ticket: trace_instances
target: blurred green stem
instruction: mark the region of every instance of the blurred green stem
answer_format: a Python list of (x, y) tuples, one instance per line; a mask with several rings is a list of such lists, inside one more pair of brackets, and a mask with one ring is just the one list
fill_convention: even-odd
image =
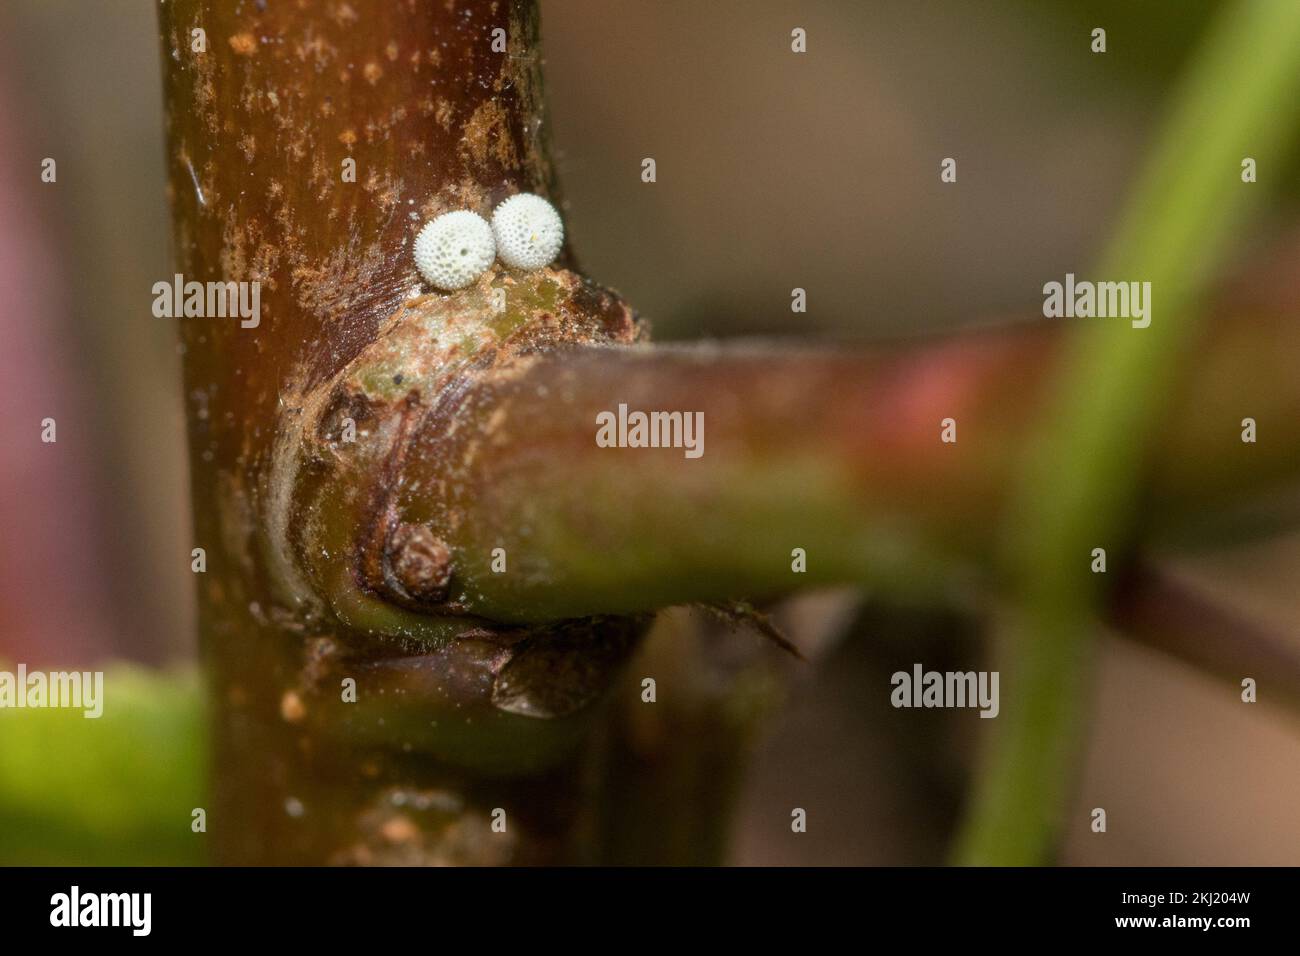
[[(196, 673), (153, 671), (115, 662), (105, 670), (105, 707), (99, 719), (85, 719), (78, 709), (0, 710), (0, 859), (7, 865), (191, 865), (205, 862), (206, 830), (195, 832), (195, 809), (212, 810), (207, 791), (205, 714)], [(205, 820), (205, 825), (223, 826), (220, 820)]]
[[(1004, 650), (1015, 665), (1004, 685), (1003, 716), (957, 852), (957, 861), (970, 864), (1031, 865), (1048, 860), (1061, 832), (1085, 706), (1100, 579), (1090, 572), (1091, 550), (1100, 546), (1115, 560), (1129, 545), (1149, 439), (1167, 404), (1182, 357), (1200, 329), (1200, 294), (1251, 201), (1260, 199), (1296, 130), (1292, 108), (1300, 97), (1300, 5), (1291, 0), (1249, 0), (1232, 5), (1214, 26), (1193, 65), (1117, 233), (1096, 271), (1098, 279), (1150, 281), (1154, 306), (1150, 328), (1134, 329), (1126, 322), (1088, 321), (1074, 337), (1056, 397), (1050, 405), (1019, 495), (1019, 517), (1008, 537), (1008, 566), (1016, 599)], [(1259, 184), (1240, 180), (1241, 159), (1254, 156), (1262, 172)], [(1232, 420), (1223, 421), (1223, 443), (1240, 443)]]

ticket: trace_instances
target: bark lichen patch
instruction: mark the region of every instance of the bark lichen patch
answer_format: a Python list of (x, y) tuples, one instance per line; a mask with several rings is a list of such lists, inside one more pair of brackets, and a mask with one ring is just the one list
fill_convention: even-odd
[(439, 98), (436, 102), (434, 110), (434, 119), (444, 130), (450, 132), (455, 114), (455, 108), (450, 101), (444, 98)]
[(510, 127), (509, 114), (497, 99), (487, 99), (477, 107), (463, 126), (460, 147), (469, 160), (478, 165), (483, 165), (491, 158), (505, 170), (516, 170), (519, 166), (519, 151)]
[(449, 181), (432, 196), (418, 206), (419, 219), (429, 221), (444, 213), (458, 209), (467, 209), (486, 217), (490, 212), (490, 203), (487, 190), (477, 181), (469, 176)]
[(194, 72), (191, 88), (195, 115), (199, 117), (209, 133), (217, 133), (221, 127), (221, 117), (218, 105), (218, 87), (216, 81), (216, 66), (215, 57), (202, 53), (194, 52), (188, 45), (185, 49)]
[(386, 261), (384, 248), (377, 242), (365, 242), (354, 234), (346, 244), (334, 250), (322, 262), (312, 263), (300, 260), (292, 269), (292, 281), (299, 306), (310, 313), (334, 320), (366, 299)]
[(421, 295), (407, 301), (383, 324), (373, 344), (355, 359), (342, 378), (377, 402), (391, 402), (410, 393), (422, 394), (427, 401), (438, 393), (440, 383), (467, 361), (482, 357), (492, 367), (526, 352), (558, 346), (634, 341), (637, 331), (635, 316), (615, 295), (598, 289), (571, 271), (546, 269), (515, 276), (496, 268), (487, 271), (474, 285), (454, 293)]
[(246, 57), (256, 55), (258, 48), (258, 39), (252, 32), (244, 31), (228, 37), (228, 42), (232, 50), (236, 55)]

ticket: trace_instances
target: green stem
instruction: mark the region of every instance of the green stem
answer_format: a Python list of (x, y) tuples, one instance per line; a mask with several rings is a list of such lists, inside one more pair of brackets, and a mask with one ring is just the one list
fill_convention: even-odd
[[(1008, 540), (1008, 564), (1018, 608), (1005, 636), (1016, 667), (1008, 680), (998, 738), (975, 797), (956, 858), (962, 863), (1021, 865), (1041, 863), (1050, 856), (1062, 827), (1071, 763), (1076, 756), (1087, 689), (1099, 580), (1090, 571), (1090, 552), (1100, 546), (1112, 556), (1128, 547), (1152, 425), (1160, 420), (1182, 358), (1200, 328), (1202, 289), (1251, 200), (1257, 200), (1278, 168), (1296, 127), (1285, 119), (1300, 93), (1300, 6), (1290, 0), (1254, 0), (1233, 5), (1212, 30), (1190, 73), (1120, 227), (1097, 272), (1097, 279), (1150, 281), (1155, 306), (1150, 328), (1134, 329), (1126, 322), (1086, 322), (1071, 344), (1060, 389), (1048, 415), (1019, 496), (1019, 520)], [(1239, 174), (1245, 156), (1256, 158), (1264, 172), (1259, 184), (1243, 184)], [(1223, 442), (1237, 442), (1235, 409), (1224, 411)]]
[[(1001, 529), (1017, 511), (1015, 479), (1034, 444), (1065, 342), (1060, 329), (1037, 324), (959, 336), (910, 348), (796, 352), (758, 344), (689, 348), (580, 349), (533, 359), (526, 369), (485, 377), (413, 437), (402, 463), (393, 509), (408, 523), (431, 522), (454, 552), (451, 594), (460, 611), (493, 620), (532, 623), (602, 614), (634, 614), (676, 604), (779, 595), (810, 585), (850, 583), (905, 600), (944, 601), (957, 588), (988, 584)], [(1144, 543), (1223, 514), (1226, 505), (1254, 501), (1300, 476), (1300, 384), (1289, 365), (1300, 344), (1300, 327), (1279, 308), (1218, 314), (1159, 424), (1140, 533)], [(595, 443), (596, 415), (622, 404), (631, 409), (699, 410), (705, 423), (703, 456), (688, 460), (681, 449), (601, 448)], [(384, 631), (418, 636), (413, 622), (447, 622), (343, 585), (332, 594), (339, 613)], [(337, 565), (330, 580), (355, 581), (347, 546), (315, 537), (307, 551)], [(1270, 439), (1243, 447), (1224, 408), (1249, 408)], [(941, 443), (939, 422), (949, 416), (961, 424), (957, 444)], [(509, 557), (505, 572), (493, 571), (491, 554), (498, 547)], [(806, 550), (806, 572), (793, 572), (791, 551)], [(330, 501), (352, 500), (336, 486), (326, 486)], [(345, 515), (334, 523), (350, 534), (357, 521)], [(449, 487), (445, 502), (427, 491)]]
[(195, 865), (206, 860), (208, 830), (195, 831), (194, 809), (206, 810), (205, 826), (227, 826), (213, 812), (207, 790), (205, 750), (206, 722), (197, 675), (189, 671), (166, 673), (115, 662), (106, 668), (102, 688), (102, 716), (90, 720), (78, 709), (0, 710), (0, 859), (7, 865), (99, 866), (104, 865)]

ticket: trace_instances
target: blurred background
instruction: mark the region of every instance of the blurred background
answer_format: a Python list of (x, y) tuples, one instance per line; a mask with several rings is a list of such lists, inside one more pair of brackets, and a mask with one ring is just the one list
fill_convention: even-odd
[[(1218, 4), (1191, 0), (870, 2), (542, 0), (545, 76), (567, 226), (584, 270), (637, 304), (660, 340), (753, 334), (844, 340), (909, 334), (1037, 314), (1043, 279), (1087, 267), (1109, 232), (1178, 73)], [(171, 276), (156, 11), (150, 0), (8, 0), (0, 6), (0, 533), (0, 661), (45, 668), (87, 668), (115, 661), (182, 670), (196, 658), (180, 364), (172, 324), (150, 316), (151, 284)], [(941, 863), (981, 729), (971, 713), (896, 711), (887, 706), (888, 674), (913, 662), (967, 668), (979, 636), (944, 614), (903, 621), (862, 612), (822, 666), (804, 669), (757, 752), (736, 826), (733, 861), (748, 864)], [(1241, 705), (1235, 681), (1215, 681), (1125, 642), (1106, 639), (1064, 862), (1078, 864), (1294, 864), (1300, 861), (1300, 721), (1279, 707)], [(1176, 573), (1284, 633), (1300, 636), (1300, 542), (1294, 537), (1177, 564)], [(1243, 261), (1298, 225), (1295, 167), (1282, 194), (1235, 253)], [(0, 795), (0, 863), (29, 859), (36, 850), (11, 836), (30, 807)], [(18, 772), (21, 726), (0, 716), (0, 793)], [(199, 746), (177, 726), (155, 742), (180, 762)], [(1103, 839), (1087, 831), (1087, 808), (1106, 806), (1111, 826)], [(939, 160), (958, 158), (958, 188), (939, 183)], [(809, 833), (790, 833), (788, 807), (808, 809)], [(807, 29), (809, 54), (788, 55), (792, 27)], [(639, 180), (641, 158), (655, 157), (659, 180), (649, 188)], [(1089, 52), (1090, 29), (1108, 29), (1107, 55)], [(808, 313), (790, 313), (790, 288), (807, 289)], [(42, 419), (57, 420), (57, 444), (39, 441)], [(43, 158), (57, 160), (57, 183), (40, 181)]]

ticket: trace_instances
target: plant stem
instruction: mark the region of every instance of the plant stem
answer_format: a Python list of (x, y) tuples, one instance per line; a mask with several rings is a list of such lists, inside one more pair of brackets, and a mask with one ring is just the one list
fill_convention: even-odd
[[(599, 698), (638, 639), (641, 612), (682, 601), (764, 596), (819, 582), (866, 580), (926, 593), (949, 588), (948, 559), (978, 564), (1006, 507), (1005, 477), (1018, 467), (1057, 346), (1051, 330), (1018, 330), (902, 352), (793, 354), (781, 350), (619, 350), (639, 335), (631, 309), (566, 266), (518, 275), (495, 265), (472, 287), (450, 295), (422, 295), (408, 249), (421, 220), (456, 207), (485, 213), (514, 191), (550, 192), (534, 3), (325, 6), (174, 0), (160, 5), (177, 259), (186, 280), (260, 282), (261, 325), (198, 317), (181, 320), (197, 545), (207, 549), (208, 571), (198, 579), (202, 644), (212, 692), (216, 764), (212, 834), (219, 862), (559, 862), (592, 857), (583, 840), (601, 799), (584, 791)], [(1168, 429), (1170, 468), (1160, 477), (1187, 508), (1296, 474), (1295, 442), (1202, 476), (1178, 467), (1179, 451), (1216, 445), (1202, 412), (1225, 393), (1190, 389)], [(705, 456), (596, 447), (593, 415), (619, 406), (705, 413)], [(442, 598), (394, 581), (395, 542), (424, 542), (436, 532), (451, 557), (451, 588)], [(1294, 376), (1272, 392), (1261, 378), (1245, 382), (1209, 350), (1204, 364), (1219, 389), (1255, 388), (1288, 429), (1300, 422)], [(958, 418), (962, 442), (939, 443), (940, 418)], [(505, 840), (486, 828), (496, 806), (510, 814)], [(341, 702), (340, 681), (357, 680), (357, 703)], [(808, 572), (791, 571), (793, 548), (808, 550)], [(494, 548), (506, 549), (509, 572), (492, 570)], [(505, 54), (491, 47), (495, 28), (509, 37)]]
[(1187, 664), (1216, 681), (1225, 681), (1239, 692), (1241, 679), (1248, 677), (1267, 682), (1269, 698), (1294, 712), (1300, 708), (1300, 648), (1284, 633), (1278, 633), (1153, 566), (1140, 563), (1123, 576), (1106, 610), (1106, 621), (1124, 637)]
[[(469, 312), (473, 304), (456, 296), (422, 296), (409, 245), (422, 222), (452, 208), (484, 213), (513, 192), (550, 193), (535, 3), (254, 4), (207, 0), (169, 0), (160, 9), (177, 271), (187, 280), (260, 283), (260, 321), (248, 328), (233, 318), (180, 318), (197, 546), (206, 549), (207, 571), (197, 576), (202, 652), (211, 692), (215, 762), (209, 832), (216, 861), (226, 863), (418, 862), (556, 862), (575, 854), (581, 754), (537, 767), (535, 753), (576, 736), (571, 721), (533, 719), (492, 705), (489, 694), (550, 661), (525, 638), (457, 622), (444, 631), (462, 638), (424, 659), (399, 639), (332, 617), (293, 550), (298, 533), (319, 518), (298, 499), (299, 484), (350, 449), (302, 426), (315, 401), (333, 398), (329, 385), (418, 299)], [(321, 429), (356, 415), (358, 472), (384, 463), (374, 450), (417, 396), (404, 389), (375, 407), (350, 394)], [(465, 764), (455, 754), (508, 764), (511, 739), (531, 758), (514, 770)], [(353, 511), (349, 553), (374, 524), (374, 515)], [(472, 695), (475, 716), (457, 721), (460, 695)], [(490, 812), (507, 810), (506, 832), (490, 830)], [(627, 627), (615, 622), (608, 643), (619, 646)], [(356, 681), (356, 704), (344, 699), (344, 679)]]
[[(1063, 344), (1055, 330), (1037, 324), (964, 335), (905, 348), (828, 352), (779, 350), (761, 345), (687, 348), (581, 349), (533, 361), (525, 370), (481, 378), (456, 408), (431, 420), (411, 441), (395, 506), (407, 522), (433, 522), (455, 553), (451, 598), (461, 612), (518, 622), (644, 611), (679, 603), (781, 595), (813, 584), (856, 583), (903, 598), (941, 604), (973, 582), (997, 586), (988, 573), (1000, 525), (1015, 519), (1014, 477), (1026, 458)], [(1154, 534), (1300, 476), (1300, 387), (1286, 358), (1300, 347), (1300, 328), (1280, 314), (1266, 318), (1221, 314), (1161, 422), (1142, 529)], [(602, 448), (595, 441), (597, 415), (622, 405), (631, 409), (701, 412), (704, 454), (689, 460), (681, 448)], [(1268, 423), (1269, 441), (1242, 454), (1230, 408), (1239, 401)], [(958, 421), (958, 443), (940, 442), (940, 421), (949, 416)], [(509, 573), (494, 573), (490, 554), (499, 547), (508, 555)], [(794, 548), (807, 552), (807, 572), (791, 571)], [(431, 497), (426, 489), (447, 487), (451, 495)], [(478, 440), (490, 422), (491, 441)]]
[[(1257, 156), (1266, 169), (1279, 169), (1296, 124), (1280, 121), (1300, 96), (1300, 6), (1288, 0), (1250, 0), (1232, 5), (1214, 25), (1184, 84), (1118, 231), (1097, 268), (1100, 279), (1150, 281), (1155, 306), (1149, 329), (1091, 323), (1074, 336), (1063, 378), (1050, 405), (1018, 497), (1019, 520), (1009, 529), (1007, 562), (1018, 602), (1007, 631), (1006, 652), (1015, 665), (1004, 685), (1006, 702), (986, 769), (978, 785), (956, 859), (967, 864), (1039, 864), (1050, 856), (1064, 821), (1064, 809), (1087, 696), (1099, 579), (1090, 573), (1091, 548), (1104, 547), (1113, 559), (1131, 545), (1134, 512), (1153, 427), (1163, 419), (1185, 351), (1197, 340), (1203, 308), (1198, 298), (1251, 201), (1260, 198), (1268, 180), (1246, 185), (1239, 180), (1242, 157)], [(1225, 446), (1237, 441), (1236, 431), (1225, 422), (1222, 440)]]

